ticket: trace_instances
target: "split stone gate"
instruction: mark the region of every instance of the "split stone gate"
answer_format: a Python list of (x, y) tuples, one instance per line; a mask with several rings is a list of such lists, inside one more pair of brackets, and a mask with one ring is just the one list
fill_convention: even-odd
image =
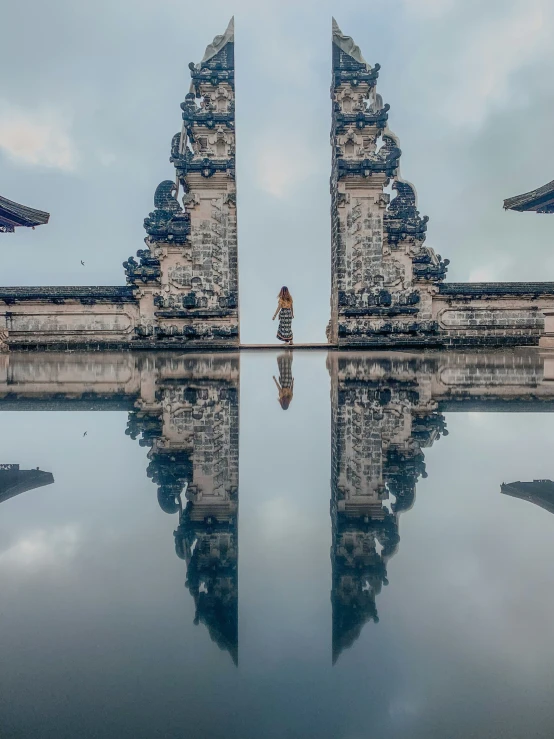
[[(126, 285), (113, 287), (0, 287), (0, 352), (15, 348), (88, 349), (152, 348), (227, 349), (240, 346), (235, 165), (235, 96), (234, 23), (232, 19), (224, 34), (214, 38), (199, 64), (190, 63), (191, 88), (181, 105), (183, 123), (171, 142), (170, 158), (175, 175), (159, 184), (154, 193), (154, 209), (145, 220), (146, 245), (124, 263)], [(400, 176), (401, 151), (398, 140), (388, 127), (389, 107), (376, 91), (379, 65), (369, 66), (353, 39), (343, 34), (333, 19), (332, 47), (331, 306), (327, 335), (330, 344), (338, 347), (439, 346), (554, 344), (554, 283), (445, 283), (448, 261), (425, 245), (427, 219), (418, 212), (415, 188)], [(386, 190), (390, 185), (395, 196), (392, 200)]]

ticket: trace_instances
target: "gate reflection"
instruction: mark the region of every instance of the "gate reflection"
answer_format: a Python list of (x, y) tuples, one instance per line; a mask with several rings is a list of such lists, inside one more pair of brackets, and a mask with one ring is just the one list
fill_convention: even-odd
[[(417, 481), (426, 474), (424, 451), (448, 433), (444, 413), (472, 411), (552, 411), (554, 407), (554, 364), (548, 355), (535, 350), (489, 353), (428, 352), (362, 353), (331, 352), (326, 356), (331, 386), (331, 471), (332, 661), (355, 642), (367, 622), (378, 622), (378, 595), (388, 583), (387, 563), (400, 549), (400, 518), (415, 504)], [(127, 436), (148, 448), (147, 476), (156, 484), (160, 509), (175, 518), (175, 551), (186, 563), (186, 586), (195, 603), (195, 622), (205, 625), (213, 641), (238, 664), (238, 560), (240, 360), (237, 352), (198, 355), (146, 354), (45, 354), (15, 353), (0, 357), (0, 410), (128, 410)], [(0, 464), (0, 501), (53, 482), (52, 474), (38, 470), (19, 470), (14, 459)], [(554, 484), (546, 479), (532, 482), (502, 484), (502, 493), (523, 498), (554, 511)], [(292, 399), (292, 351), (279, 355), (279, 401)]]

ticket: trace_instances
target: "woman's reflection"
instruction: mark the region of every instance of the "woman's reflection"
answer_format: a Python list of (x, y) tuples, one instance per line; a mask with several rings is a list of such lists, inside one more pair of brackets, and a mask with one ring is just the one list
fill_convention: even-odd
[(291, 350), (278, 355), (277, 359), (279, 374), (279, 381), (273, 376), (279, 395), (278, 400), (283, 410), (287, 410), (293, 398), (294, 380), (292, 373), (292, 362), (293, 358)]

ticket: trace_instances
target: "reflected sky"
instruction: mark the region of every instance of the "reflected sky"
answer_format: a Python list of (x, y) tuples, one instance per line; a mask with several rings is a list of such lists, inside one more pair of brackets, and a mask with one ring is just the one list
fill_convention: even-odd
[[(548, 355), (533, 351), (489, 354), (293, 352), (275, 352), (208, 355), (11, 355), (0, 359), (0, 463), (53, 474), (11, 496), (16, 470), (0, 470), (0, 735), (4, 737), (345, 737), (551, 737), (553, 732), (554, 578), (552, 571), (554, 516), (540, 504), (501, 492), (501, 483), (553, 478), (552, 459), (554, 380)], [(283, 413), (283, 390), (295, 388)]]

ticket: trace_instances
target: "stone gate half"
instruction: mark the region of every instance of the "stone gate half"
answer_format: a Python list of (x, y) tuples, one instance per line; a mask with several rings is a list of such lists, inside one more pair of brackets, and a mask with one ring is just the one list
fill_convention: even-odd
[(343, 34), (333, 18), (332, 41), (332, 125), (331, 136), (332, 154), (331, 197), (332, 234), (331, 318), (327, 331), (330, 342), (339, 346), (450, 345), (505, 345), (554, 343), (554, 283), (445, 283), (448, 262), (425, 245), (428, 218), (418, 212), (415, 188), (400, 176), (401, 152), (397, 138), (388, 127), (389, 107), (375, 90), (380, 66), (369, 66), (353, 39)]
[[(157, 188), (154, 199), (155, 210), (145, 219), (146, 249), (138, 252), (139, 262), (132, 258), (124, 264), (128, 281), (134, 286), (140, 307), (140, 323), (136, 332), (143, 337), (153, 336), (203, 345), (237, 345), (239, 340), (237, 235), (235, 167), (234, 29), (233, 18), (226, 31), (209, 45), (201, 62), (189, 65), (192, 80), (190, 90), (182, 104), (182, 128), (172, 139), (170, 160), (175, 166), (176, 179), (163, 181)], [(178, 198), (179, 189), (183, 191), (182, 206)]]
[(237, 237), (235, 169), (234, 25), (232, 19), (224, 34), (215, 37), (200, 63), (189, 65), (192, 84), (182, 105), (182, 126), (172, 139), (170, 160), (175, 167), (175, 176), (160, 183), (154, 194), (154, 209), (145, 220), (146, 246), (123, 264), (128, 282), (123, 286), (22, 287), (0, 287), (0, 352), (15, 348), (86, 349), (153, 348), (220, 349), (237, 347), (239, 342)]

